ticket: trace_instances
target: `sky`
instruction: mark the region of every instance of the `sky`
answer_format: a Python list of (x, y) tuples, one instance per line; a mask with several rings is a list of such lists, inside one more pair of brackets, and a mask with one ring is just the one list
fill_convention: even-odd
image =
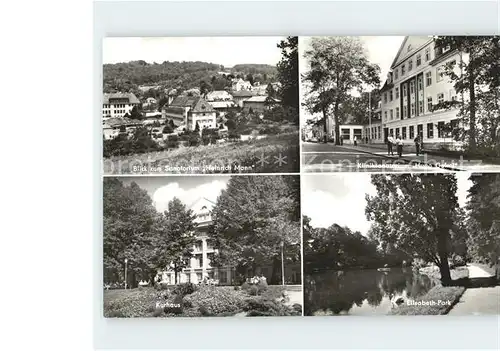
[[(371, 63), (379, 64), (381, 70), (380, 78), (382, 86), (386, 78), (393, 60), (397, 53), (404, 39), (404, 36), (361, 36), (360, 38), (364, 44), (367, 51), (368, 58)], [(310, 37), (299, 37), (299, 72), (302, 74), (308, 70), (308, 61), (302, 58), (309, 45)], [(302, 107), (301, 116), (301, 120), (304, 121), (313, 117), (314, 117)], [(303, 92), (303, 89), (301, 89), (301, 96)]]
[(223, 189), (225, 189), (231, 176), (176, 176), (152, 177), (120, 177), (124, 184), (129, 185), (132, 181), (138, 184), (141, 188), (146, 190), (152, 199), (155, 207), (160, 213), (167, 209), (169, 200), (170, 201), (176, 196), (188, 207), (194, 203), (198, 199), (203, 197), (214, 202), (215, 202)]
[[(315, 175), (307, 175), (302, 177), (302, 210), (303, 214), (311, 218), (311, 225), (314, 227), (328, 227), (335, 223), (342, 226), (346, 226), (355, 231), (360, 231), (363, 235), (367, 234), (371, 224), (366, 218), (364, 210), (366, 205), (365, 194), (376, 195), (376, 189), (371, 183), (370, 173), (349, 173), (347, 174)], [(461, 173), (456, 173), (457, 181), (457, 194), (459, 205), (463, 207), (466, 203), (468, 190), (472, 185), (472, 182), (468, 180), (469, 176), (466, 172)]]
[(150, 37), (146, 38), (136, 37), (117, 37), (115, 38), (105, 38), (103, 44), (103, 63), (113, 63), (143, 60), (149, 63), (169, 61), (200, 61), (218, 64), (231, 67), (237, 64), (244, 64), (248, 63), (276, 65), (281, 59), (281, 52), (277, 45), (283, 38), (279, 37)]

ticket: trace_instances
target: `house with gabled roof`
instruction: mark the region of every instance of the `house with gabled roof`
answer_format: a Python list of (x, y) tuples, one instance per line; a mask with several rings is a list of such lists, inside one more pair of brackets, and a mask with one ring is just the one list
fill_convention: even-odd
[(175, 98), (171, 104), (162, 108), (162, 118), (165, 120), (173, 120), (176, 127), (184, 126), (187, 130), (191, 131), (196, 129), (196, 125), (198, 124), (200, 130), (207, 128), (217, 128), (216, 114), (215, 110), (206, 100), (199, 96), (189, 96), (183, 95)]

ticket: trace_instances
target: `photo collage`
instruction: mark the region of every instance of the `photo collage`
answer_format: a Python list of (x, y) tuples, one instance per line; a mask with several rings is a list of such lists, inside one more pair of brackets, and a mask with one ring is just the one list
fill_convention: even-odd
[(268, 316), (500, 315), (500, 36), (427, 36), (215, 37), (108, 37), (103, 40), (101, 117), (102, 125), (102, 262), (103, 316), (109, 318), (248, 317)]

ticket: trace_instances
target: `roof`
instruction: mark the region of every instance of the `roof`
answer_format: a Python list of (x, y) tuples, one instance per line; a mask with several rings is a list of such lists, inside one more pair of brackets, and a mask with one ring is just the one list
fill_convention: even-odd
[(205, 98), (206, 98), (207, 101), (226, 100), (228, 100), (232, 99), (232, 96), (227, 91), (223, 90), (219, 90), (217, 91), (213, 91), (208, 93)]
[(405, 37), (390, 67), (393, 68), (401, 61), (405, 59), (409, 56), (403, 49), (409, 44), (412, 48), (410, 51), (413, 53), (417, 49), (421, 48), (424, 45), (433, 40), (433, 38), (428, 36), (405, 36)]
[(232, 101), (209, 101), (208, 103), (214, 108), (225, 108), (234, 106), (234, 102)]
[(249, 97), (257, 95), (256, 92), (252, 91), (244, 90), (239, 90), (241, 91), (236, 91), (232, 92), (233, 97)]
[(105, 93), (103, 96), (103, 104), (109, 104), (109, 100), (112, 99), (125, 99), (125, 98), (129, 99), (129, 103), (134, 104), (134, 103), (138, 104), (140, 103), (137, 97), (132, 93)]
[[(244, 101), (243, 103), (251, 102), (264, 103), (267, 99), (269, 97), (260, 95), (258, 96), (254, 96)], [(279, 102), (279, 100), (272, 98), (275, 102)]]

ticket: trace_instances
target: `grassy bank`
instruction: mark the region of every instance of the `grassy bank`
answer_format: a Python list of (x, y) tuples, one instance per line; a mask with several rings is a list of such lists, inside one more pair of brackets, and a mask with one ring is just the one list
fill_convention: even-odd
[(410, 301), (407, 301), (402, 305), (390, 311), (389, 315), (440, 315), (447, 314), (458, 301), (466, 289), (465, 287), (444, 287), (439, 285), (434, 287), (426, 294), (420, 298), (411, 301), (411, 303), (417, 303), (410, 305)]
[[(168, 291), (151, 288), (142, 288), (127, 290), (118, 290), (104, 291), (104, 317), (185, 317), (218, 316), (301, 316), (301, 305), (288, 306), (280, 300), (283, 292), (283, 286), (268, 286), (265, 290), (258, 293), (244, 289), (235, 290), (234, 287), (200, 286), (193, 291), (185, 294), (172, 293)], [(168, 304), (178, 304), (182, 307), (177, 311), (166, 310), (162, 307)]]
[(266, 172), (295, 172), (299, 170), (299, 136), (297, 132), (273, 135), (263, 139), (244, 141), (223, 144), (181, 148), (172, 150), (125, 156), (115, 156), (103, 159), (103, 170), (105, 174), (134, 174), (169, 173), (243, 173)]

